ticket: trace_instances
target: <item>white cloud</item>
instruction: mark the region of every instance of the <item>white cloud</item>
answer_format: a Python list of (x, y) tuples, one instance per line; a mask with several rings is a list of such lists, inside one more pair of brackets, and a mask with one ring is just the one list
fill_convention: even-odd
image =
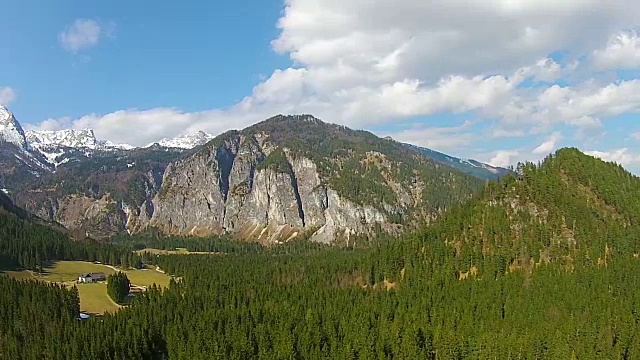
[(586, 154), (599, 158), (605, 161), (614, 162), (620, 164), (624, 166), (629, 166), (640, 165), (640, 154), (631, 152), (628, 148), (622, 148), (608, 151), (586, 151)]
[(640, 68), (640, 39), (635, 31), (625, 31), (611, 37), (605, 48), (594, 51), (593, 60), (596, 67), (600, 69), (633, 69)]
[(113, 23), (108, 24), (107, 28), (103, 29), (97, 20), (89, 19), (77, 19), (58, 35), (58, 40), (65, 49), (73, 53), (77, 53), (79, 50), (86, 49), (96, 46), (100, 42), (101, 37), (105, 36), (112, 37), (115, 30), (115, 24)]
[(532, 78), (540, 81), (551, 82), (556, 80), (561, 77), (562, 74), (568, 70), (572, 70), (579, 65), (576, 63), (572, 63), (565, 70), (561, 65), (551, 58), (545, 58), (540, 60), (539, 60), (532, 66), (526, 66), (516, 71), (516, 76), (524, 78)]
[(94, 114), (87, 115), (77, 119), (65, 118), (46, 120), (34, 125), (26, 124), (25, 127), (29, 130), (58, 130), (70, 128), (79, 129), (93, 128), (98, 139), (105, 139), (120, 143), (126, 143), (137, 146), (143, 146), (165, 137), (172, 137), (194, 133), (200, 130), (213, 134), (219, 134), (230, 129), (240, 129), (257, 122), (265, 119), (268, 115), (246, 112), (239, 106), (225, 111), (217, 110), (189, 113), (171, 108), (158, 108), (146, 110), (129, 109), (102, 115)]
[(0, 87), (0, 105), (8, 105), (15, 100), (16, 96), (15, 91), (10, 87)]
[(553, 152), (556, 148), (559, 141), (562, 140), (562, 136), (560, 132), (555, 132), (550, 135), (547, 139), (532, 151), (532, 153), (537, 155), (546, 154)]
[(495, 155), (490, 159), (488, 163), (493, 166), (502, 167), (507, 167), (514, 164), (514, 158), (520, 157), (520, 152), (516, 150), (500, 150), (495, 152)]
[(499, 119), (502, 133), (529, 127), (532, 133), (543, 133), (548, 132), (558, 125), (563, 124), (577, 127), (583, 133), (593, 132), (601, 129), (603, 119), (627, 113), (635, 113), (640, 112), (640, 78), (601, 85), (593, 82), (587, 82), (573, 86), (565, 86), (555, 85), (542, 89), (536, 94), (529, 93), (524, 96), (517, 94), (511, 98), (506, 106), (489, 108), (488, 112), (493, 114)]
[(581, 53), (605, 42), (610, 34), (623, 28), (636, 25), (640, 16), (629, 10), (630, 0), (611, 3), (593, 0), (583, 1), (486, 1), (470, 2), (462, 0), (438, 1), (425, 1), (401, 0), (390, 2), (384, 0), (352, 1), (328, 0), (288, 0), (284, 15), (277, 24), (283, 33), (273, 42), (275, 50), (289, 54), (293, 60), (307, 68), (328, 66), (339, 62), (361, 69), (378, 67), (395, 73), (400, 78), (418, 78), (429, 82), (453, 74), (472, 76), (482, 73), (510, 73), (558, 49), (569, 49)]
[(383, 132), (379, 136), (389, 136), (398, 141), (408, 143), (441, 151), (450, 151), (456, 153), (474, 141), (477, 136), (471, 131), (472, 123), (468, 121), (459, 126), (451, 127), (432, 127), (426, 128), (419, 126), (415, 126), (411, 128), (403, 130), (390, 132)]
[[(123, 110), (103, 115), (89, 115), (76, 119), (47, 120), (37, 127), (93, 127), (98, 136), (117, 142), (127, 142), (137, 145), (201, 129), (215, 134), (233, 128), (240, 128), (278, 113), (311, 113), (325, 120), (358, 128), (371, 128), (381, 124), (396, 124), (402, 120), (419, 116), (425, 118), (420, 128), (393, 131), (389, 134), (400, 140), (445, 150), (467, 146), (482, 139), (482, 135), (466, 130), (460, 122), (437, 127), (429, 123), (429, 115), (470, 112), (474, 119), (487, 122), (488, 136), (505, 137), (554, 134), (560, 125), (569, 125), (584, 133), (602, 128), (608, 117), (640, 110), (640, 80), (606, 82), (591, 80), (548, 85), (577, 71), (591, 71), (589, 66), (578, 65), (577, 59), (596, 57), (597, 49), (614, 48), (610, 35), (640, 24), (640, 12), (628, 10), (636, 3), (631, 0), (605, 2), (597, 0), (476, 1), (351, 0), (285, 0), (286, 9), (277, 24), (281, 32), (272, 43), (274, 50), (290, 56), (292, 67), (274, 71), (255, 87), (250, 95), (229, 108), (187, 113), (174, 109)], [(68, 50), (75, 52), (98, 43), (107, 32), (106, 25), (95, 22), (92, 33), (72, 24), (60, 37)], [(515, 159), (535, 157), (534, 145), (528, 144), (517, 150), (503, 150), (486, 156), (502, 167)], [(536, 150), (540, 152), (557, 144), (544, 142)], [(554, 60), (552, 55), (560, 49), (564, 55)], [(581, 74), (581, 78), (591, 78), (592, 74)]]

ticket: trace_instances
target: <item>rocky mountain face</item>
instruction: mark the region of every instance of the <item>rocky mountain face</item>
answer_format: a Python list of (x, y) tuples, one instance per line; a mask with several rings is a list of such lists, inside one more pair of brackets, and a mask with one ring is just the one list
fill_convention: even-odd
[(467, 199), (482, 185), (481, 181), (434, 162), (394, 142), (378, 138), (372, 134), (322, 122), (311, 116), (278, 116), (239, 132), (233, 131), (219, 136), (188, 158), (170, 164), (165, 172), (161, 189), (153, 200), (153, 215), (143, 221), (166, 233), (192, 235), (231, 233), (243, 238), (270, 243), (282, 241), (305, 235), (316, 241), (327, 242), (348, 239), (356, 234), (369, 233), (376, 227), (390, 232), (433, 220), (448, 207)]
[[(12, 168), (14, 173), (4, 187), (16, 204), (49, 221), (55, 221), (70, 229), (97, 238), (107, 237), (119, 231), (138, 232), (154, 228), (169, 234), (200, 235), (229, 233), (240, 238), (272, 243), (305, 236), (321, 242), (348, 241), (358, 235), (381, 231), (394, 233), (430, 222), (447, 209), (466, 200), (482, 186), (483, 180), (469, 176), (391, 140), (378, 138), (373, 134), (323, 122), (311, 116), (278, 116), (240, 131), (231, 131), (213, 139), (205, 133), (161, 141), (144, 148), (119, 147), (97, 139), (91, 130), (72, 130), (52, 132), (34, 131), (25, 133), (11, 114), (4, 141), (0, 145), (0, 160), (8, 165), (0, 169), (5, 179)], [(30, 158), (36, 159), (28, 167), (23, 163)]]
[(23, 184), (14, 185), (10, 192), (16, 204), (44, 219), (57, 222), (72, 230), (82, 230), (86, 235), (96, 238), (104, 238), (121, 231), (140, 231), (143, 225), (137, 222), (141, 212), (153, 212), (148, 207), (159, 189), (165, 169), (170, 162), (184, 155), (183, 151), (157, 147), (140, 149), (99, 152), (83, 157), (83, 153), (67, 154), (75, 159), (57, 167), (55, 171), (39, 178), (35, 178)]
[(193, 150), (173, 149), (157, 145), (148, 148), (106, 152), (62, 164), (51, 174), (17, 187), (13, 195), (16, 203), (43, 218), (56, 221), (71, 229), (80, 229), (93, 237), (106, 237), (118, 231), (138, 232), (154, 228), (169, 234), (200, 235), (229, 233), (240, 238), (272, 243), (305, 236), (321, 242), (347, 241), (357, 235), (379, 231), (396, 232), (432, 221), (446, 209), (467, 199), (482, 186), (482, 181), (435, 162), (395, 142), (379, 138), (370, 133), (325, 123), (311, 116), (278, 116), (241, 131), (228, 132)]

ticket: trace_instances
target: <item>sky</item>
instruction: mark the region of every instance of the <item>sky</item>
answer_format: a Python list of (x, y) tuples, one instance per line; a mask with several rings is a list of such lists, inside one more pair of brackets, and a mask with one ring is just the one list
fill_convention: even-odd
[(462, 157), (472, 158), (503, 167), (522, 161), (537, 161), (559, 148), (572, 146), (640, 173), (640, 36), (640, 3), (634, 0), (603, 1), (587, 0), (488, 0), (471, 2), (464, 0), (334, 0), (192, 1), (186, 5), (172, 1), (0, 0), (4, 15), (0, 25), (0, 103), (10, 108), (25, 129), (56, 130), (70, 128), (92, 128), (99, 139), (141, 146), (165, 137), (174, 137), (202, 130), (215, 135), (231, 129), (240, 129), (277, 114), (311, 114), (327, 122), (341, 124)]

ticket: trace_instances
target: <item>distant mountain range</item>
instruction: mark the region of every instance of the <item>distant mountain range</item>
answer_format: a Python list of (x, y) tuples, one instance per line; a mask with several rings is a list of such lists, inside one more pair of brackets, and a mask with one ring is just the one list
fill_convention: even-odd
[[(47, 160), (36, 167), (45, 168), (50, 167), (54, 168), (72, 159), (68, 154), (80, 152), (87, 156), (96, 151), (131, 150), (137, 147), (126, 144), (119, 144), (106, 140), (98, 140), (93, 130), (89, 129), (69, 129), (56, 131), (36, 130), (24, 131), (20, 124), (6, 107), (0, 105), (0, 141), (11, 143), (24, 150), (34, 150)], [(410, 148), (440, 163), (457, 169), (463, 172), (479, 178), (494, 180), (507, 173), (507, 169), (492, 166), (474, 160), (457, 158), (434, 150), (409, 144), (404, 144)], [(216, 136), (200, 131), (172, 138), (164, 138), (146, 145), (145, 148), (156, 146), (162, 147), (188, 150), (205, 144)], [(394, 140), (388, 136), (387, 139)]]
[(414, 150), (419, 152), (428, 157), (442, 164), (452, 167), (470, 175), (490, 180), (496, 180), (510, 172), (510, 170), (500, 167), (496, 167), (471, 159), (458, 158), (430, 149), (410, 144), (404, 144)]
[[(303, 236), (324, 242), (346, 241), (359, 234), (372, 232), (377, 226), (382, 231), (395, 232), (430, 222), (451, 206), (464, 201), (481, 188), (488, 175), (479, 173), (473, 163), (467, 162), (467, 168), (453, 166), (466, 162), (444, 155), (378, 137), (368, 132), (326, 123), (310, 115), (273, 117), (241, 131), (231, 131), (215, 137), (203, 132), (158, 141), (140, 148), (99, 140), (92, 130), (24, 131), (13, 115), (4, 106), (0, 111), (0, 188), (10, 195), (16, 204), (45, 220), (58, 222), (73, 231), (80, 231), (98, 239), (122, 231), (137, 232), (152, 228), (169, 234), (198, 235), (229, 233), (237, 237), (271, 243)], [(493, 168), (477, 163), (479, 167), (491, 173)], [(464, 173), (473, 170), (473, 176)]]

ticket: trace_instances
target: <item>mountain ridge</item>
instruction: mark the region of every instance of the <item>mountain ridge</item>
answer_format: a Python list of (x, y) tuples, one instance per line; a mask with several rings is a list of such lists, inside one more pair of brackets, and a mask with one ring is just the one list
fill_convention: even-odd
[(401, 145), (384, 140), (368, 132), (326, 123), (310, 115), (292, 116), (279, 115), (239, 131), (229, 131), (192, 150), (174, 149), (159, 146), (107, 153), (97, 153), (79, 160), (68, 161), (57, 168), (56, 172), (11, 190), (18, 204), (39, 215), (74, 229), (83, 229), (96, 237), (104, 237), (116, 231), (140, 232), (153, 227), (170, 234), (199, 235), (230, 233), (238, 237), (269, 243), (307, 236), (327, 243), (337, 238), (344, 241), (380, 230), (393, 233), (431, 222), (450, 207), (469, 198), (484, 182), (436, 162)]
[[(108, 140), (98, 140), (93, 129), (34, 130), (24, 131), (13, 115), (6, 107), (1, 107), (0, 112), (0, 119), (4, 117), (11, 119), (13, 131), (6, 131), (13, 140), (10, 141), (25, 149), (29, 148), (40, 152), (54, 168), (59, 166), (70, 160), (66, 155), (70, 152), (84, 151), (85, 155), (90, 155), (89, 151), (100, 151), (131, 150), (137, 147), (126, 144), (117, 144)], [(469, 174), (480, 178), (494, 180), (507, 173), (507, 169), (492, 166), (470, 159), (461, 159), (430, 149), (406, 143), (402, 143), (408, 147), (444, 165), (450, 166)], [(171, 138), (164, 138), (141, 147), (146, 148), (156, 146), (189, 150), (205, 144), (217, 137), (200, 130), (194, 133), (181, 135)], [(385, 137), (391, 141), (397, 141), (390, 137)], [(307, 121), (314, 121), (310, 117)], [(259, 126), (259, 123), (252, 126)]]
[(482, 182), (438, 163), (401, 145), (386, 141), (368, 132), (326, 123), (310, 115), (278, 115), (239, 131), (230, 131), (213, 139), (190, 157), (170, 165), (165, 173), (162, 188), (153, 203), (155, 211), (149, 222), (169, 233), (187, 234), (233, 232), (262, 241), (272, 242), (309, 232), (314, 240), (328, 242), (335, 238), (347, 240), (359, 233), (367, 233), (375, 223), (390, 231), (395, 227), (413, 227), (422, 222), (429, 222), (450, 206), (470, 196)]

